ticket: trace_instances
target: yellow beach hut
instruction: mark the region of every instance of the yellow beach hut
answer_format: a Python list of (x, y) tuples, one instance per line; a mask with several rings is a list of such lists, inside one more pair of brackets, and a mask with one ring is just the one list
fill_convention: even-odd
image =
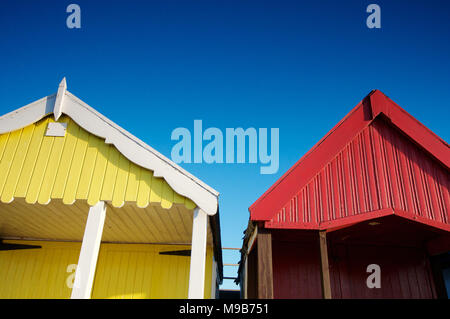
[(218, 201), (219, 193), (102, 115), (69, 92), (64, 78), (55, 94), (48, 96), (0, 117), (0, 298), (215, 298), (217, 289), (223, 278)]

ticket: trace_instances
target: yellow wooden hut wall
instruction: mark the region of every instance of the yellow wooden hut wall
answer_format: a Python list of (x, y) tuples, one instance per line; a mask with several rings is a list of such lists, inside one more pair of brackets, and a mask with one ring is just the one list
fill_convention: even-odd
[(54, 199), (61, 199), (64, 204), (72, 204), (77, 200), (86, 200), (89, 205), (94, 206), (99, 200), (108, 201), (115, 207), (122, 207), (125, 202), (135, 202), (138, 207), (146, 207), (151, 203), (159, 203), (162, 208), (170, 209), (173, 204), (184, 204), (187, 209), (193, 209), (197, 206), (189, 199), (178, 194), (161, 178), (155, 178), (150, 170), (138, 166), (127, 159), (112, 145), (104, 143), (103, 139), (87, 132), (67, 116), (62, 116), (57, 122), (62, 123), (67, 123), (67, 131), (65, 137), (44, 136), (49, 124), (56, 121), (49, 116), (22, 129), (0, 135), (0, 180), (1, 202), (8, 203), (15, 198), (24, 198), (27, 204), (47, 204)]
[[(187, 298), (190, 257), (181, 256), (159, 255), (161, 251), (187, 249), (192, 235), (192, 213), (196, 205), (188, 198), (177, 194), (163, 178), (154, 177), (151, 171), (134, 164), (126, 158), (112, 145), (106, 144), (104, 140), (86, 131), (67, 116), (62, 116), (57, 122), (68, 124), (65, 136), (46, 136), (47, 124), (55, 121), (50, 115), (36, 122), (21, 129), (0, 135), (0, 231), (2, 238), (13, 238), (3, 243), (37, 244), (43, 248), (36, 249), (0, 251), (0, 298), (69, 298), (71, 291), (67, 284), (71, 274), (68, 270), (69, 265), (77, 263), (89, 207), (100, 201), (105, 201), (108, 207), (92, 293), (92, 298)], [(213, 245), (211, 230), (208, 226), (208, 241), (205, 278), (205, 298), (209, 298), (211, 294), (213, 266)]]
[[(186, 299), (188, 294), (189, 257), (181, 256), (160, 255), (159, 252), (176, 250), (189, 249), (189, 246), (177, 245), (121, 244), (103, 243), (101, 246), (92, 295), (93, 299), (159, 299), (163, 298), (178, 299)], [(7, 240), (6, 243), (12, 243), (32, 245), (40, 245), (41, 249), (33, 249), (0, 251), (0, 299), (24, 299), (28, 298), (37, 299), (45, 298), (60, 299), (70, 298), (74, 279), (74, 268), (70, 265), (76, 265), (80, 251), (81, 243), (68, 242)], [(205, 277), (205, 293), (204, 298), (209, 299), (211, 295), (212, 275), (212, 251), (210, 247), (207, 251), (207, 259)]]

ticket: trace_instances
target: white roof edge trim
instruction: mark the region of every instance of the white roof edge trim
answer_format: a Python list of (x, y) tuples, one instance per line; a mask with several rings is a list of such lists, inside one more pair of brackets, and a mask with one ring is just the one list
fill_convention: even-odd
[(2, 134), (14, 131), (20, 129), (38, 121), (48, 115), (54, 112), (53, 110), (56, 98), (56, 94), (53, 94), (38, 100), (0, 117), (0, 134)]
[[(105, 139), (105, 143), (112, 144), (128, 159), (138, 165), (153, 171), (154, 176), (163, 178), (177, 193), (190, 199), (209, 215), (215, 215), (218, 210), (218, 197), (219, 193), (143, 142), (104, 116), (66, 90), (62, 113), (66, 114), (85, 130), (92, 134)], [(0, 134), (7, 133), (27, 126), (54, 112), (56, 94), (53, 94), (0, 117)]]
[(66, 95), (73, 99), (82, 106), (86, 108), (104, 121), (109, 125), (118, 130), (128, 138), (139, 145), (139, 146), (143, 147), (154, 154), (174, 168), (178, 170), (182, 173), (188, 176), (207, 190), (216, 195), (218, 197), (219, 193), (208, 185), (203, 182), (163, 155), (156, 150), (124, 129), (91, 107), (68, 91), (66, 91)]

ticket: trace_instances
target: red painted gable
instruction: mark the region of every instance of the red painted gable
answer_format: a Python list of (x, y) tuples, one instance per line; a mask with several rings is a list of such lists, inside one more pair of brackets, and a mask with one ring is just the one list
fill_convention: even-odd
[(249, 208), (252, 220), (265, 222), (265, 227), (272, 228), (317, 229), (328, 229), (390, 214), (394, 214), (442, 229), (450, 231), (450, 211), (449, 178), (450, 152), (449, 145), (388, 98), (381, 91), (372, 91), (342, 120)]

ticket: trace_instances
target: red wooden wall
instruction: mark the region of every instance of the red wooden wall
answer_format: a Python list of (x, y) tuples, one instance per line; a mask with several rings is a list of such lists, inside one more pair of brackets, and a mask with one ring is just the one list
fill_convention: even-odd
[[(348, 245), (338, 244), (329, 246), (330, 279), (331, 279), (332, 298), (414, 298), (435, 298), (434, 285), (429, 264), (423, 249), (408, 247), (378, 246), (364, 245)], [(322, 298), (318, 244), (274, 241), (273, 246), (273, 272), (274, 298), (295, 299)], [(381, 288), (368, 288), (366, 284), (367, 277), (371, 274), (366, 271), (368, 264), (378, 264), (381, 269)]]
[[(430, 267), (427, 258), (422, 249), (408, 247), (343, 245), (337, 245), (332, 248), (330, 259), (330, 272), (333, 298), (408, 298), (410, 299), (423, 298), (427, 299), (436, 297)], [(366, 284), (367, 277), (371, 274), (366, 272), (367, 266), (371, 264), (376, 264), (380, 266), (381, 272), (381, 288), (368, 288)]]
[(283, 242), (276, 242), (274, 241), (272, 245), (273, 267), (273, 286), (275, 299), (300, 299), (321, 298), (322, 294), (320, 282), (320, 273), (319, 252), (316, 245), (312, 245), (307, 243)]

